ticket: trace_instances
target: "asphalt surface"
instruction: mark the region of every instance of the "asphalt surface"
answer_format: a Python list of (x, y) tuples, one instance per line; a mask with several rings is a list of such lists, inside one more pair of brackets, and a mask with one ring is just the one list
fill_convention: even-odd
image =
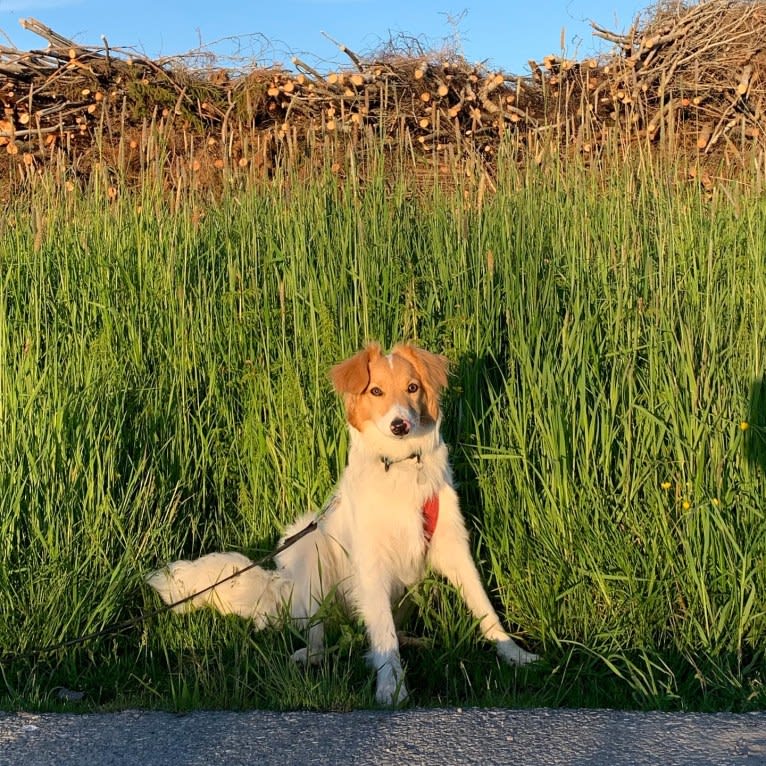
[(0, 713), (0, 765), (27, 766), (113, 765), (168, 766), (214, 766), (314, 764), (434, 765), (501, 764), (588, 766), (693, 766), (766, 765), (766, 713), (738, 714), (696, 714), (632, 713), (598, 710), (417, 709), (397, 712), (359, 711), (350, 713), (198, 712), (182, 715), (161, 712), (129, 711), (111, 714), (56, 714)]

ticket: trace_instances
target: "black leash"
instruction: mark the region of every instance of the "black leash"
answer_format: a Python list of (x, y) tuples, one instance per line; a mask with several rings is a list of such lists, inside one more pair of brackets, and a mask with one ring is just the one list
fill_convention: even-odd
[(195, 593), (188, 595), (177, 601), (163, 605), (148, 612), (141, 612), (137, 616), (108, 627), (71, 639), (47, 646), (30, 649), (24, 652), (11, 652), (3, 650), (0, 656), (4, 658), (19, 659), (35, 657), (49, 654), (64, 649), (84, 644), (92, 640), (121, 633), (189, 601), (233, 579), (254, 568), (265, 564), (309, 534), (317, 528), (317, 519), (310, 522), (306, 527), (283, 541), (278, 547), (262, 558), (223, 578)]

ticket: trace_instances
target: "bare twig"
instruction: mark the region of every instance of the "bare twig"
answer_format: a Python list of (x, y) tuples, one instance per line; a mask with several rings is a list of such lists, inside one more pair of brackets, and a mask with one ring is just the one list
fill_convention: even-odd
[(359, 56), (352, 51), (346, 46), (333, 39), (330, 35), (323, 31), (321, 33), (324, 37), (337, 46), (340, 51), (348, 56), (360, 72), (365, 72), (364, 67)]
[(80, 46), (69, 39), (62, 36), (32, 17), (19, 19), (19, 24), (25, 29), (46, 39), (52, 47), (66, 48), (80, 50)]

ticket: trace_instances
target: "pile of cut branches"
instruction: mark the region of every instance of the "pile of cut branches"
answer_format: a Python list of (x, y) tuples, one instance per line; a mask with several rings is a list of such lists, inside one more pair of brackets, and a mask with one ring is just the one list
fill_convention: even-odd
[(190, 70), (177, 58), (160, 61), (147, 60), (122, 49), (80, 46), (33, 19), (22, 19), (23, 26), (48, 40), (48, 48), (26, 52), (0, 47), (0, 98), (4, 111), (0, 127), (0, 148), (29, 168), (40, 168), (62, 153), (79, 173), (87, 173), (95, 161), (122, 164), (135, 171), (151, 163), (149, 136), (158, 129), (167, 161), (182, 159), (193, 169), (257, 166), (267, 172), (274, 166), (275, 157), (289, 148), (302, 157), (324, 145), (362, 144), (365, 136), (381, 137), (387, 146), (413, 144), (419, 152), (440, 152), (452, 145), (458, 155), (479, 153), (490, 163), (502, 134), (509, 127), (536, 127), (541, 110), (538, 88), (529, 86), (528, 78), (515, 78), (470, 65), (457, 55), (435, 62), (426, 57), (392, 55), (365, 60), (343, 45), (338, 46), (350, 59), (352, 69), (323, 74), (296, 57), (291, 71), (272, 66), (239, 73), (220, 69)]
[[(225, 100), (225, 90), (215, 78), (215, 72), (200, 74), (170, 64), (166, 61), (153, 61), (107, 45), (100, 47), (85, 47), (63, 37), (35, 19), (20, 19), (22, 26), (46, 39), (49, 45), (43, 50), (22, 51), (0, 46), (0, 102), (4, 111), (0, 123), (0, 147), (5, 147), (5, 155), (21, 157), (28, 166), (62, 152), (75, 164), (80, 156), (89, 154), (97, 147), (100, 152), (139, 130), (145, 130), (149, 121), (178, 121), (180, 125), (194, 125), (198, 132), (205, 132), (205, 104), (200, 102), (207, 94), (214, 100)], [(215, 119), (207, 119), (209, 126)]]
[(658, 5), (644, 23), (637, 23), (627, 35), (616, 35), (594, 24), (595, 34), (619, 45), (618, 53), (611, 56), (603, 69), (613, 107), (611, 118), (636, 124), (651, 141), (664, 129), (690, 127), (695, 147), (708, 153), (723, 142), (737, 152), (747, 140), (763, 140), (766, 126), (766, 3), (761, 0), (707, 0), (694, 5), (675, 2)]
[(615, 34), (594, 24), (595, 34), (615, 44), (611, 52), (597, 60), (573, 61), (553, 56), (530, 62), (530, 74), (516, 76), (470, 64), (457, 54), (401, 55), (395, 52), (363, 57), (339, 44), (350, 64), (345, 70), (323, 73), (295, 57), (292, 71), (277, 67), (256, 67), (244, 72), (211, 67), (193, 70), (180, 58), (153, 61), (122, 48), (79, 46), (33, 19), (22, 19), (22, 25), (46, 39), (47, 48), (25, 52), (0, 46), (0, 165), (8, 168), (5, 178), (22, 180), (52, 165), (75, 177), (86, 177), (96, 168), (106, 168), (121, 184), (141, 180), (148, 168), (160, 168), (166, 183), (174, 187), (192, 177), (213, 185), (222, 174), (247, 171), (267, 176), (285, 158), (311, 164), (363, 150), (369, 137), (391, 150), (399, 149), (424, 165), (435, 161), (440, 167), (469, 160), (493, 175), (502, 139), (510, 137), (519, 157), (538, 154), (542, 146), (565, 155), (597, 156), (615, 135), (624, 151), (641, 141), (691, 152), (695, 161), (706, 156), (737, 163), (751, 151), (764, 151), (766, 140), (766, 0), (705, 0), (691, 6), (678, 2), (654, 7), (625, 34)]

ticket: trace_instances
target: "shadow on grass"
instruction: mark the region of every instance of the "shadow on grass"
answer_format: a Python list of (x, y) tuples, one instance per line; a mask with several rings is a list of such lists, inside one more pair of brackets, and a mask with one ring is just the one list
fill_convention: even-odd
[(760, 378), (756, 378), (751, 385), (747, 422), (749, 426), (745, 433), (744, 444), (745, 456), (750, 465), (759, 468), (766, 475), (766, 375), (762, 375)]
[(450, 447), (450, 460), (459, 489), (464, 515), (482, 518), (482, 499), (472, 457), (484, 436), (485, 420), (503, 380), (500, 363), (493, 357), (469, 353), (463, 355), (451, 369), (451, 380), (444, 402), (443, 436)]

